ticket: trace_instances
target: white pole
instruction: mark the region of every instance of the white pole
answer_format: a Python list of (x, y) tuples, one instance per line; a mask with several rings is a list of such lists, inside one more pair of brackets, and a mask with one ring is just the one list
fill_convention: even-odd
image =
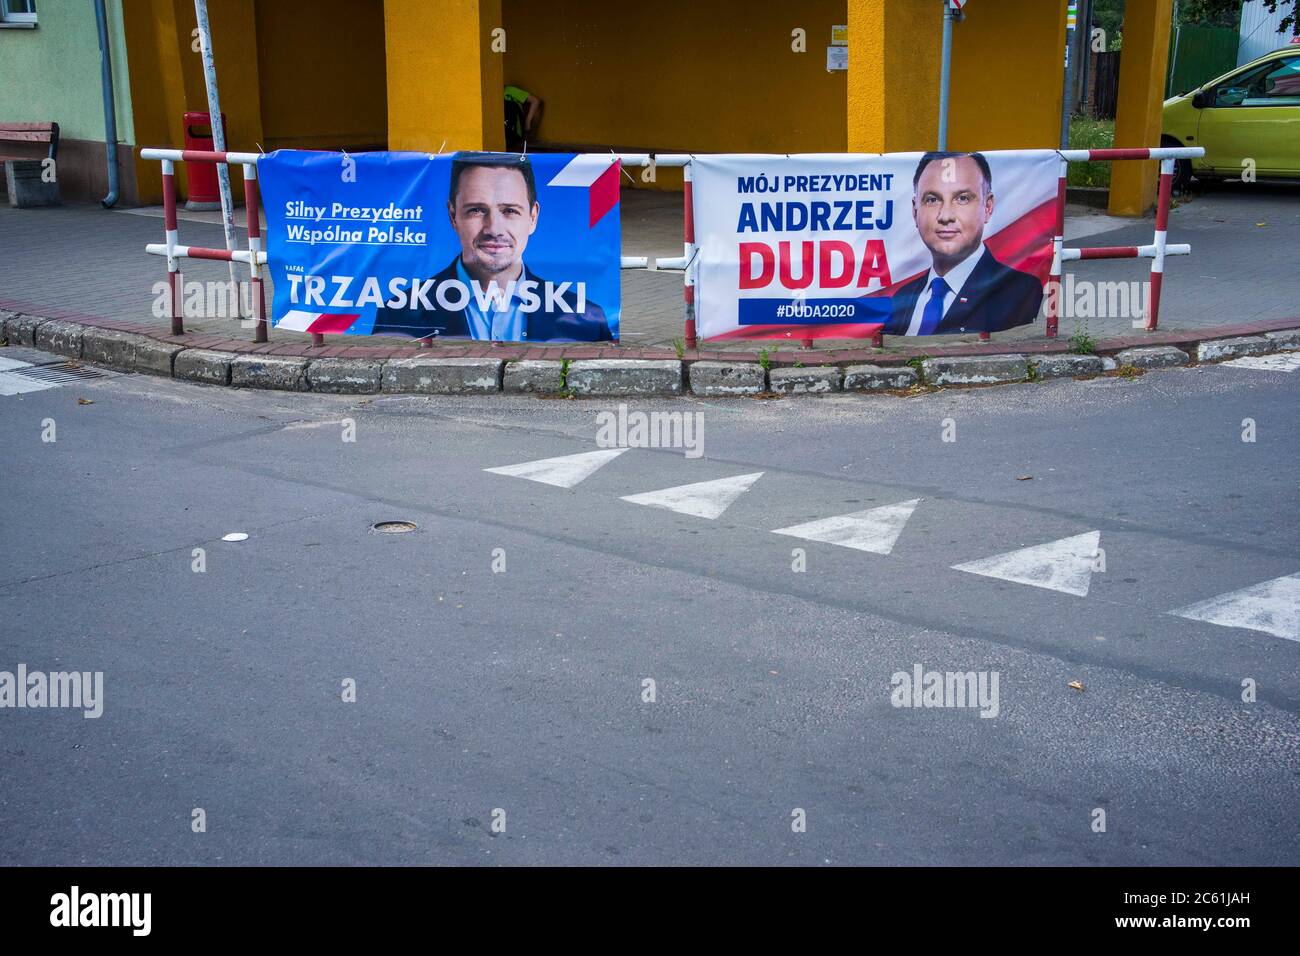
[(942, 151), (947, 149), (950, 74), (951, 67), (952, 29), (954, 11), (948, 0), (943, 0), (944, 7), (942, 40), (938, 138), (937, 149)]
[(1072, 111), (1072, 96), (1074, 85), (1075, 59), (1073, 48), (1078, 24), (1068, 19), (1071, 9), (1077, 22), (1078, 0), (1067, 0), (1067, 22), (1063, 79), (1063, 92), (1060, 143), (1060, 149), (1069, 148), (1069, 130)]
[[(226, 143), (212, 49), (212, 42), (206, 0), (194, 0), (206, 89), (215, 151), (226, 152)], [(226, 249), (232, 251), (237, 249), (229, 168), (226, 163), (217, 163), (217, 168)], [(231, 286), (240, 314), (244, 318), (243, 299), (233, 259), (229, 265)], [(256, 210), (249, 210), (248, 215), (257, 215)]]
[(1174, 40), (1173, 51), (1169, 58), (1169, 67), (1165, 94), (1166, 98), (1173, 96), (1172, 82), (1176, 68), (1181, 32), (1181, 20), (1178, 0), (1174, 0), (1172, 13), (1174, 28)]

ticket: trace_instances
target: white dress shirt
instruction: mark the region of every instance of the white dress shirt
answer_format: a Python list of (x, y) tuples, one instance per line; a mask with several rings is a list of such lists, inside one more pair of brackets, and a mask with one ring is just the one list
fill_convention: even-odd
[[(986, 251), (986, 247), (982, 244), (965, 259), (942, 276), (949, 290), (945, 296), (941, 319), (946, 316), (951, 306), (959, 297), (962, 288)], [(924, 310), (931, 297), (930, 287), (934, 279), (938, 277), (932, 266), (927, 275), (924, 285), (915, 305), (911, 321), (907, 330), (906, 335), (918, 335), (922, 324)]]

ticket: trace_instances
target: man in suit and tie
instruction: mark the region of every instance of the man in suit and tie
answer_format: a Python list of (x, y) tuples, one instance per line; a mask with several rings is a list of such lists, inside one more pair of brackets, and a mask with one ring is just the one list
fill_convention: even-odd
[(500, 341), (609, 341), (613, 339), (602, 307), (586, 298), (580, 282), (551, 283), (531, 272), (522, 256), (537, 225), (540, 212), (532, 164), (524, 154), (458, 153), (452, 162), (448, 206), (449, 220), (461, 243), (461, 254), (426, 283), (427, 293), (402, 309), (387, 305), (378, 309), (372, 334), (398, 334), (417, 338), (454, 337)]
[(929, 272), (903, 285), (894, 293), (892, 315), (883, 332), (893, 335), (927, 335), (998, 331), (1034, 322), (1044, 293), (1038, 278), (1010, 268), (997, 261), (983, 244), (983, 230), (993, 214), (994, 198), (990, 166), (981, 153), (930, 152), (921, 157), (914, 176), (913, 217), (922, 240), (933, 256)]

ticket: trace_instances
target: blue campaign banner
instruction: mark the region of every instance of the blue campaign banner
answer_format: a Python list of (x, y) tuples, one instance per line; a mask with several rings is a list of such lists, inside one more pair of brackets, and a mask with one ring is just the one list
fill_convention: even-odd
[(273, 325), (305, 332), (531, 342), (618, 341), (620, 314), (619, 162), (597, 155), (462, 152), (436, 156), (409, 152), (346, 153), (279, 150), (258, 159), (258, 174), (267, 221), (268, 265), (274, 286)]

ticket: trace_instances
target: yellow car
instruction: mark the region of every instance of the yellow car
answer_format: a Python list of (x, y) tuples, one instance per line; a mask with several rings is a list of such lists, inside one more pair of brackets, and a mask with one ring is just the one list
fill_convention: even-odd
[(1245, 170), (1253, 167), (1254, 176), (1300, 178), (1300, 45), (1292, 45), (1262, 56), (1188, 93), (1168, 99), (1164, 102), (1162, 146), (1203, 146), (1206, 156), (1195, 160), (1179, 160), (1176, 185), (1185, 186), (1194, 174), (1199, 178), (1240, 178)]

